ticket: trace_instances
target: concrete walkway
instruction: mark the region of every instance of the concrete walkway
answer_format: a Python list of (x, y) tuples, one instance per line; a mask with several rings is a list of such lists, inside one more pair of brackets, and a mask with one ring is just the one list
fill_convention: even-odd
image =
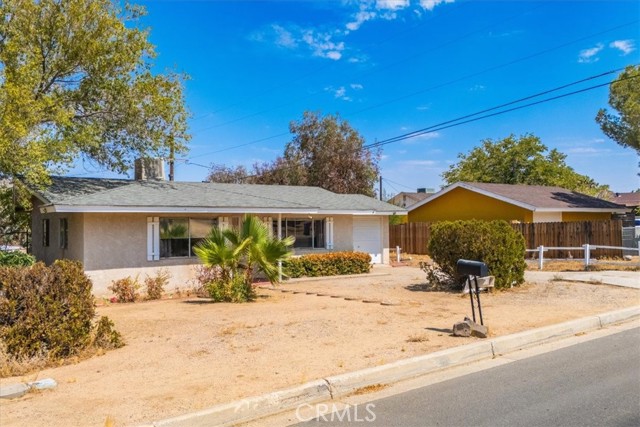
[(603, 271), (581, 272), (563, 272), (537, 271), (527, 270), (525, 273), (525, 281), (535, 283), (541, 283), (553, 280), (562, 280), (580, 282), (599, 283), (608, 285), (640, 289), (640, 272), (636, 271)]

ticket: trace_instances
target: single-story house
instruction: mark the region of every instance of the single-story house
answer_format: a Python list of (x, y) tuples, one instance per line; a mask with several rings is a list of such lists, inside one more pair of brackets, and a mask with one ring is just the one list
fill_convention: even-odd
[(405, 208), (408, 208), (413, 205), (425, 199), (434, 193), (426, 192), (426, 189), (422, 188), (415, 192), (401, 192), (397, 194), (388, 200), (388, 204), (389, 203)]
[(500, 219), (512, 222), (515, 221), (528, 223), (537, 222), (562, 222), (611, 219), (613, 215), (627, 212), (627, 208), (621, 205), (558, 187), (547, 186), (460, 182), (449, 186), (425, 199), (409, 207), (408, 222), (430, 222), (446, 220), (467, 220), (471, 219), (492, 220)]
[(362, 195), (337, 194), (317, 187), (298, 186), (231, 184), (134, 179), (115, 179), (52, 177), (52, 183), (45, 191), (34, 191), (32, 218), (32, 251), (36, 259), (49, 263), (62, 258), (80, 260), (94, 283), (94, 295), (107, 294), (107, 286), (115, 279), (139, 275), (141, 282), (146, 274), (153, 275), (161, 268), (171, 272), (173, 285), (183, 287), (194, 275), (194, 268), (200, 262), (191, 249), (206, 236), (212, 227), (239, 226), (245, 213), (256, 215), (270, 226), (275, 236), (295, 236), (294, 254), (319, 253), (337, 251), (360, 251), (370, 253), (373, 263), (389, 263), (388, 220), (391, 215), (406, 215), (405, 209)]

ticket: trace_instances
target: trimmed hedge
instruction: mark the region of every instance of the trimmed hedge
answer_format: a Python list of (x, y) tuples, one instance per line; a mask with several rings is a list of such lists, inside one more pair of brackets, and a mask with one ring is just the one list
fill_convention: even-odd
[(21, 267), (30, 266), (35, 263), (35, 259), (33, 256), (23, 252), (17, 251), (0, 251), (0, 267), (4, 266), (11, 267)]
[(431, 236), (428, 246), (429, 255), (445, 275), (459, 282), (456, 272), (456, 264), (459, 259), (477, 260), (486, 263), (489, 269), (489, 274), (495, 276), (495, 288), (508, 288), (513, 285), (518, 285), (524, 282), (525, 259), (525, 240), (521, 233), (517, 232), (505, 221), (492, 221), (470, 220), (468, 221), (449, 221), (434, 223), (431, 229)]
[[(74, 355), (94, 344), (93, 321), (95, 315), (94, 300), (91, 293), (92, 283), (86, 275), (80, 262), (65, 260), (59, 260), (49, 267), (40, 262), (30, 267), (17, 268), (11, 267), (0, 267), (0, 337), (6, 346), (7, 352), (15, 358), (43, 357), (47, 359), (59, 359)], [(111, 345), (115, 347), (122, 345), (119, 334), (111, 329), (108, 320), (100, 320), (100, 344), (118, 338)]]
[(283, 264), (284, 273), (290, 278), (328, 276), (338, 275), (359, 274), (370, 272), (371, 266), (371, 258), (369, 254), (361, 252), (332, 252), (333, 253), (303, 255), (299, 257), (287, 259)]

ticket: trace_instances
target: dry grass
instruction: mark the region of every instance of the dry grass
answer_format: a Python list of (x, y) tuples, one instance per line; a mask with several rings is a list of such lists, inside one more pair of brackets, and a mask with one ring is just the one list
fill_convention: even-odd
[(429, 341), (429, 339), (426, 335), (422, 334), (417, 334), (419, 335), (412, 335), (408, 338), (406, 340), (407, 343), (416, 343), (425, 342)]
[[(624, 261), (620, 259), (615, 260), (609, 259), (596, 260), (597, 264), (588, 265), (588, 271), (609, 271), (613, 270), (618, 271), (640, 271), (640, 261), (638, 257), (634, 257), (631, 261)], [(585, 266), (583, 260), (550, 260), (544, 262), (543, 271), (555, 271), (560, 272), (581, 271), (585, 271)], [(538, 261), (527, 259), (527, 270), (538, 270)]]
[(367, 386), (356, 389), (351, 395), (360, 395), (377, 392), (384, 389), (388, 387), (388, 385), (379, 384), (375, 384), (373, 385)]

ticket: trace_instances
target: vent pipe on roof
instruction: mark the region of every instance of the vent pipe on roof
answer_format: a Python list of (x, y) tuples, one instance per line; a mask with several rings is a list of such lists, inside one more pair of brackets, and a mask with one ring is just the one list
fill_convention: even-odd
[(134, 161), (134, 179), (139, 181), (152, 180), (160, 181), (165, 180), (164, 162), (162, 158), (139, 158)]

